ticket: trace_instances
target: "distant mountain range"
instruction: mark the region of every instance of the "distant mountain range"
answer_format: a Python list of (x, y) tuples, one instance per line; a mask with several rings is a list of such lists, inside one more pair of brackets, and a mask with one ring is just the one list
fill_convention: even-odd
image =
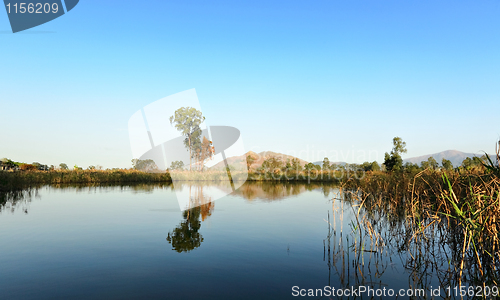
[[(455, 150), (448, 150), (437, 153), (431, 154), (410, 158), (404, 159), (403, 161), (404, 163), (409, 162), (420, 165), (421, 161), (425, 161), (432, 156), (440, 165), (443, 158), (450, 160), (455, 167), (460, 166), (465, 158), (477, 156), (480, 157), (485, 154), (467, 153)], [(495, 155), (489, 155), (493, 162), (496, 160)]]
[[(280, 157), (284, 161), (290, 160), (297, 157), (269, 151), (265, 151), (258, 153), (250, 151), (240, 156), (235, 156), (227, 158), (228, 165), (230, 165), (238, 169), (242, 169), (246, 168), (246, 157), (251, 154), (258, 158), (251, 164), (251, 169), (255, 170), (261, 166), (265, 159), (269, 157)], [(415, 157), (409, 158), (403, 160), (404, 163), (409, 162), (420, 165), (421, 161), (425, 161), (432, 156), (440, 165), (443, 158), (450, 160), (455, 167), (460, 166), (463, 160), (468, 157), (481, 156), (484, 154), (467, 153), (455, 150), (447, 150), (447, 151)], [(218, 170), (223, 169), (225, 165), (223, 160), (209, 169)], [(309, 162), (299, 159), (300, 163), (302, 167)], [(346, 165), (346, 162), (332, 162), (332, 164), (341, 165)], [(314, 164), (322, 166), (322, 161), (317, 161), (312, 163)], [(495, 155), (489, 155), (493, 162), (496, 160)]]

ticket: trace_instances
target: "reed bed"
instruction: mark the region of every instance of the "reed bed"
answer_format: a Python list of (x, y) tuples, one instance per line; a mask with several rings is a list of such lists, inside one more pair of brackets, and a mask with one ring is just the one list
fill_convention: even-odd
[(0, 172), (0, 191), (7, 191), (15, 189), (24, 188), (31, 186), (49, 184), (65, 184), (112, 183), (116, 184), (125, 183), (144, 183), (171, 182), (171, 178), (170, 173), (149, 173), (133, 170), (106, 170), (102, 171), (98, 170), (84, 170), (60, 171), (34, 171)]
[[(426, 170), (415, 174), (401, 173), (382, 173), (372, 174), (360, 180), (350, 180), (344, 183), (343, 187), (346, 191), (344, 198), (353, 204), (362, 206), (362, 214), (365, 218), (363, 223), (359, 224), (360, 229), (375, 232), (374, 227), (384, 224), (384, 232), (388, 234), (384, 239), (385, 243), (409, 255), (406, 259), (405, 266), (412, 272), (415, 282), (424, 285), (426, 276), (430, 272), (438, 275), (440, 281), (449, 286), (473, 285), (496, 286), (500, 285), (500, 225), (497, 220), (500, 215), (500, 180), (498, 173), (487, 170), (463, 173), (457, 172), (446, 173), (438, 171)], [(371, 235), (368, 240), (374, 240)]]
[(145, 172), (136, 170), (124, 169), (119, 169), (115, 170), (64, 170), (44, 171), (28, 170), (14, 172), (10, 171), (0, 171), (0, 191), (5, 191), (37, 185), (49, 184), (98, 183), (106, 184), (107, 183), (148, 183), (182, 181), (207, 181), (218, 182), (227, 181), (228, 177), (234, 181), (268, 181), (317, 183), (321, 182), (338, 184), (353, 179), (359, 179), (365, 176), (363, 172), (330, 171), (296, 172), (298, 171), (271, 173), (269, 172), (252, 172), (232, 171), (229, 173), (225, 171), (189, 171)]
[[(369, 286), (374, 289), (383, 287), (383, 275), (393, 262), (391, 249), (386, 245), (387, 232), (381, 228), (381, 224), (373, 223), (364, 209), (365, 196), (354, 191), (349, 191), (341, 189), (337, 196), (333, 198), (332, 209), (333, 214), (324, 220), (328, 223), (328, 235), (323, 241), (324, 250), (323, 259), (327, 264), (329, 277), (328, 284), (337, 288), (348, 289), (352, 287)], [(332, 273), (338, 278), (332, 281)]]

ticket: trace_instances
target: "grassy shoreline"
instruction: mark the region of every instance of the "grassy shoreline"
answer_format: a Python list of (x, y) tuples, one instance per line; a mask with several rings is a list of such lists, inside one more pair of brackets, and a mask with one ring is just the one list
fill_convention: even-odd
[(86, 184), (90, 183), (103, 184), (142, 183), (170, 182), (172, 181), (169, 173), (149, 173), (132, 170), (114, 170), (110, 171), (90, 170), (74, 170), (70, 171), (59, 170), (55, 171), (22, 171), (10, 172), (0, 171), (0, 191), (6, 191), (16, 189), (20, 189), (32, 186), (55, 184)]
[[(376, 220), (384, 219), (387, 224), (400, 224), (405, 231), (394, 233), (400, 249), (411, 249), (411, 247), (421, 247), (435, 241), (449, 246), (450, 270), (446, 271), (447, 276), (460, 286), (462, 282), (481, 284), (498, 285), (500, 281), (500, 223), (497, 218), (500, 214), (500, 178), (496, 172), (481, 171), (465, 173), (455, 172), (441, 172), (426, 170), (415, 174), (395, 173), (384, 173), (368, 176), (362, 180), (346, 182), (343, 187), (348, 198)], [(364, 230), (369, 230), (376, 222), (364, 226)]]
[[(17, 189), (27, 187), (34, 185), (55, 184), (101, 183), (105, 184), (112, 183), (143, 183), (172, 182), (172, 180), (199, 181), (222, 181), (227, 180), (227, 175), (226, 171), (204, 172), (174, 171), (175, 172), (147, 172), (132, 170), (121, 169), (119, 170), (65, 170), (43, 171), (32, 170), (28, 171), (0, 171), (0, 191), (6, 191), (12, 189)], [(240, 181), (244, 180), (253, 181), (274, 181), (323, 182), (341, 183), (346, 177), (343, 173), (327, 172), (308, 173), (302, 172), (293, 172), (286, 174), (259, 173), (253, 172), (248, 173), (239, 171), (232, 171), (231, 176), (234, 181)]]
[[(135, 170), (120, 169), (118, 170), (65, 170), (43, 171), (32, 170), (28, 171), (0, 171), (0, 191), (4, 191), (37, 185), (52, 184), (85, 184), (90, 183), (94, 184), (149, 183), (169, 183), (174, 180), (191, 181), (212, 181), (217, 182), (227, 180), (227, 173), (223, 171), (201, 172), (180, 171), (166, 172), (146, 172)], [(292, 172), (281, 173), (261, 172), (255, 172), (231, 171), (231, 177), (233, 181), (263, 181), (292, 182), (321, 182), (345, 185), (349, 187), (365, 187), (368, 183), (379, 182), (384, 182), (389, 180), (405, 182), (415, 177), (418, 172), (396, 172), (370, 171), (365, 172), (359, 171), (342, 171)], [(472, 175), (484, 174), (484, 171), (468, 173), (468, 174), (452, 171), (447, 173), (453, 178), (463, 176), (468, 178)], [(428, 170), (417, 174), (425, 173), (422, 177), (436, 177), (440, 179), (444, 171), (436, 171)]]

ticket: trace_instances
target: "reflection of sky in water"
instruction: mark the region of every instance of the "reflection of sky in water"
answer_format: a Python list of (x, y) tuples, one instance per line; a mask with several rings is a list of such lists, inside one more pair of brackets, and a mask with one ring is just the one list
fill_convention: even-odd
[[(84, 188), (80, 191), (43, 188), (39, 192), (40, 197), (27, 204), (28, 215), (20, 209), (12, 213), (5, 209), (0, 215), (0, 279), (0, 294), (9, 299), (74, 298), (111, 298), (228, 299), (291, 299), (291, 288), (296, 285), (306, 288), (322, 288), (328, 284), (329, 271), (324, 256), (323, 241), (328, 233), (327, 217), (332, 208), (332, 193), (326, 198), (321, 190), (306, 191), (303, 185), (301, 191), (287, 194), (287, 187), (270, 192), (268, 200), (257, 184), (249, 193), (258, 194), (250, 200), (238, 195), (232, 195), (216, 201), (211, 216), (202, 221), (200, 231), (204, 240), (199, 247), (190, 252), (176, 253), (166, 240), (167, 234), (184, 220), (173, 191), (169, 188), (156, 189), (152, 192), (133, 192), (129, 190)], [(398, 266), (389, 267), (384, 278), (392, 288), (408, 288), (408, 275)], [(347, 204), (343, 225), (345, 233), (351, 220)], [(339, 282), (333, 269), (331, 283), (334, 287)]]

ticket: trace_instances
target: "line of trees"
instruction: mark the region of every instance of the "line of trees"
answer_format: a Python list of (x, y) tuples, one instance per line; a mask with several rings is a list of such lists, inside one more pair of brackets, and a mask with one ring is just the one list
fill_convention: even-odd
[(386, 171), (410, 171), (410, 172), (428, 169), (435, 170), (442, 169), (448, 171), (464, 169), (469, 170), (475, 168), (482, 168), (488, 160), (486, 155), (479, 157), (467, 157), (462, 161), (461, 165), (455, 168), (450, 160), (443, 158), (440, 165), (436, 159), (431, 156), (426, 161), (422, 161), (419, 165), (409, 162), (403, 164), (402, 154), (407, 152), (406, 143), (399, 137), (395, 137), (393, 140), (393, 150), (389, 153), (385, 153), (385, 157), (383, 165)]
[[(59, 166), (50, 165), (43, 164), (38, 162), (34, 162), (30, 164), (29, 163), (15, 162), (10, 159), (6, 158), (2, 158), (0, 161), (0, 170), (15, 171), (46, 171), (65, 170), (69, 170), (68, 164), (64, 163), (59, 164)], [(98, 165), (96, 166), (91, 165), (86, 169), (91, 170), (103, 170), (103, 167)], [(83, 168), (76, 165), (72, 168), (75, 170), (83, 170)]]
[[(361, 164), (339, 164), (331, 163), (327, 157), (324, 158), (321, 166), (313, 163), (307, 163), (302, 167), (298, 158), (284, 160), (278, 156), (274, 156), (266, 157), (264, 161), (260, 167), (256, 169), (256, 172), (263, 173), (267, 172), (276, 173), (291, 171), (311, 173), (311, 172), (344, 171), (348, 170), (355, 171), (370, 171), (375, 172), (379, 171), (394, 172), (402, 171), (415, 172), (427, 169), (452, 171), (453, 170), (470, 170), (476, 168), (482, 168), (488, 159), (485, 154), (481, 157), (468, 157), (463, 160), (460, 166), (454, 167), (450, 160), (443, 158), (440, 163), (431, 156), (426, 161), (422, 161), (420, 165), (409, 162), (403, 163), (402, 154), (407, 153), (406, 144), (399, 136), (393, 139), (393, 147), (390, 153), (385, 152), (384, 163), (380, 166), (376, 161), (370, 162), (365, 162)], [(246, 157), (248, 171), (257, 158), (251, 154)]]
[(0, 170), (18, 170), (31, 171), (36, 170), (45, 171), (54, 170), (55, 168), (52, 164), (50, 167), (46, 165), (36, 162), (30, 163), (32, 164), (17, 162), (13, 161), (7, 158), (4, 158), (0, 159)]
[[(419, 165), (409, 162), (403, 164), (402, 154), (407, 153), (406, 144), (400, 137), (393, 137), (393, 147), (390, 153), (385, 153), (383, 165), (379, 165), (376, 161), (359, 164), (332, 164), (326, 156), (321, 165), (308, 163), (303, 166), (298, 158), (287, 159), (277, 156), (267, 156), (261, 166), (255, 170), (259, 172), (268, 172), (275, 173), (291, 171), (308, 173), (313, 172), (342, 170), (385, 171), (393, 172), (402, 171), (412, 172), (427, 169), (436, 170), (440, 169), (448, 171), (461, 169), (470, 170), (476, 168), (482, 168), (488, 161), (486, 154), (481, 157), (466, 157), (460, 165), (455, 168), (450, 160), (443, 158), (440, 165), (436, 158), (430, 157)], [(213, 158), (215, 151), (211, 141), (202, 135), (201, 124), (205, 119), (201, 112), (191, 107), (183, 107), (175, 111), (175, 115), (170, 117), (170, 121), (185, 137), (184, 144), (190, 155), (189, 170), (193, 170), (193, 163), (196, 171), (203, 171), (205, 162)], [(69, 170), (68, 164), (64, 163), (59, 164), (58, 168), (53, 165), (49, 166), (36, 162), (30, 164), (17, 162), (4, 158), (0, 160), (0, 170), (38, 170), (42, 171), (63, 170)], [(142, 160), (133, 158), (132, 163), (133, 169), (148, 172), (155, 172), (160, 170), (153, 160), (149, 159)], [(174, 161), (167, 170), (184, 170), (186, 167), (183, 161)], [(246, 158), (247, 171), (251, 171), (251, 167), (258, 158), (255, 154), (249, 154)], [(102, 170), (101, 166), (90, 165), (87, 170)], [(84, 168), (74, 165), (73, 170), (82, 170)]]

